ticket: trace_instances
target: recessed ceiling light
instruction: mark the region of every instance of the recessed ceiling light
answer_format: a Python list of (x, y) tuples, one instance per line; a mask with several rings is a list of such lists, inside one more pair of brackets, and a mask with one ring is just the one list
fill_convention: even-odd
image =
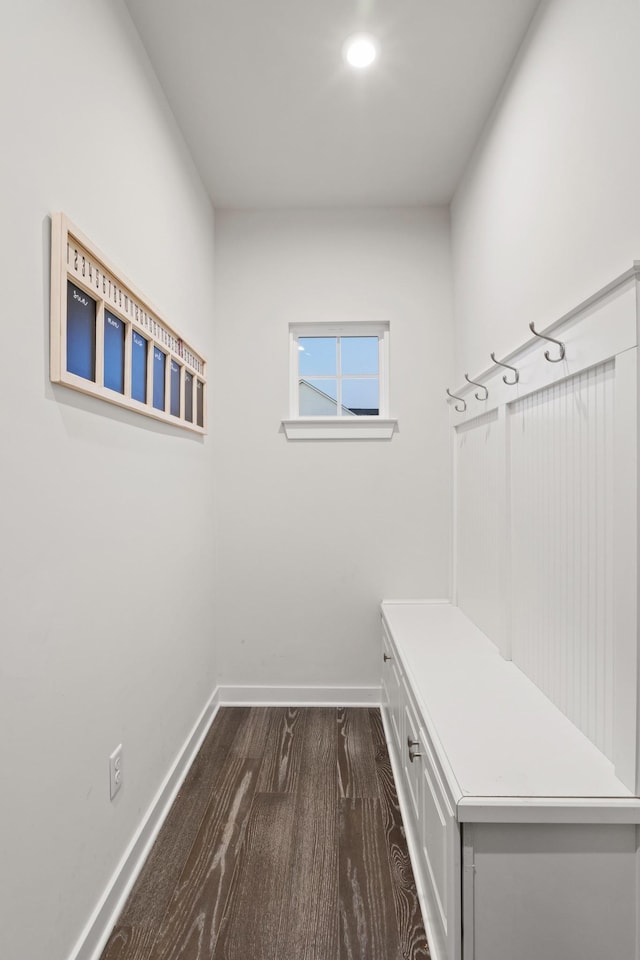
[(375, 59), (377, 55), (377, 46), (375, 40), (371, 36), (362, 34), (350, 37), (343, 46), (343, 54), (345, 59), (349, 65), (357, 69), (362, 69), (368, 67)]

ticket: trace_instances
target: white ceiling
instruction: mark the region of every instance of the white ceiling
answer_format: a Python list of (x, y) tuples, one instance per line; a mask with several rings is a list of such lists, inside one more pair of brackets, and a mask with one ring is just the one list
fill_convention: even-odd
[[(215, 206), (220, 207), (262, 207), (441, 204), (449, 201), (540, 0), (125, 0)], [(380, 48), (378, 62), (366, 72), (357, 73), (345, 66), (340, 52), (346, 37), (361, 30), (377, 36)]]

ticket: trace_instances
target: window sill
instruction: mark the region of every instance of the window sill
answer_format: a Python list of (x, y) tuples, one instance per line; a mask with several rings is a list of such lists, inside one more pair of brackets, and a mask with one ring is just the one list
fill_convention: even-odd
[(282, 426), (288, 440), (360, 440), (364, 439), (379, 440), (390, 440), (397, 429), (397, 420), (393, 419), (377, 417), (305, 417), (282, 420)]

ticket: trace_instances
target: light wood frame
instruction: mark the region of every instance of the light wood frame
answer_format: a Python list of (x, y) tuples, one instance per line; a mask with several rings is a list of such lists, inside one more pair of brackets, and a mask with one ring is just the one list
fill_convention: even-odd
[[(53, 382), (195, 433), (207, 434), (207, 364), (200, 352), (196, 350), (172, 327), (139, 291), (62, 212), (52, 215), (50, 342), (50, 378)], [(95, 334), (95, 379), (87, 379), (67, 369), (67, 300), (69, 282), (87, 295), (96, 303)], [(105, 310), (124, 323), (124, 393), (104, 386), (104, 344)], [(145, 402), (132, 398), (132, 340), (134, 333), (147, 340), (146, 397)], [(153, 406), (153, 375), (154, 354), (157, 349), (164, 355), (164, 409)], [(171, 414), (171, 362), (179, 366), (180, 388), (179, 415)], [(187, 376), (191, 377), (193, 422), (186, 419), (186, 392)]]

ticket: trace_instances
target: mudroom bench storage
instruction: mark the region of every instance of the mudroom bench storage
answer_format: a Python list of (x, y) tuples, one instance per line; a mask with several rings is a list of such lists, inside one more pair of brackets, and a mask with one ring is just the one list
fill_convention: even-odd
[(640, 958), (639, 924), (638, 833), (640, 801), (616, 776), (613, 765), (521, 671), (455, 606), (444, 601), (383, 601), (382, 605), (383, 717), (433, 960), (629, 960)]

